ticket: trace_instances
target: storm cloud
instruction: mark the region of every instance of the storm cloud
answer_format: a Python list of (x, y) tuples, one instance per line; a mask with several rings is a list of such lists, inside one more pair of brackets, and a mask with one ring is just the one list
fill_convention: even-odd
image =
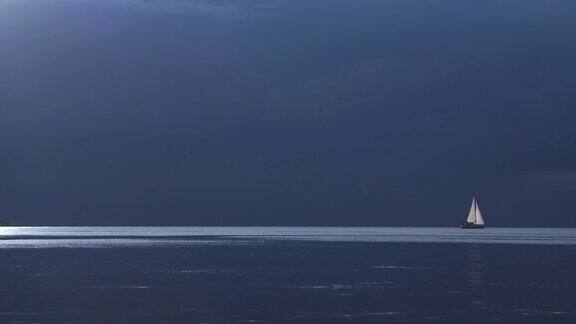
[(573, 198), (576, 193), (575, 63), (576, 4), (570, 1), (396, 1), (392, 0), (248, 1), (123, 0), (115, 1), (4, 1), (0, 1), (0, 216), (18, 224), (159, 225), (283, 225), (450, 226), (459, 224), (465, 216), (472, 193), (478, 194), (488, 224), (506, 226), (576, 226)]

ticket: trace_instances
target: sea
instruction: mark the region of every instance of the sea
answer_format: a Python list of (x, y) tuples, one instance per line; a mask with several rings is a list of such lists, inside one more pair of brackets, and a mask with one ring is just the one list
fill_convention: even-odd
[(530, 228), (490, 228), (483, 230), (462, 230), (453, 228), (219, 227), (0, 227), (0, 323), (397, 323), (576, 323), (576, 229)]

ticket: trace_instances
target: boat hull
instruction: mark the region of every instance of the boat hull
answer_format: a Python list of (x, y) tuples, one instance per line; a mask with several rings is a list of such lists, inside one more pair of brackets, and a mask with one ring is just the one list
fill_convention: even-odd
[(475, 224), (476, 223), (471, 223), (465, 222), (461, 227), (461, 229), (485, 229), (485, 225)]

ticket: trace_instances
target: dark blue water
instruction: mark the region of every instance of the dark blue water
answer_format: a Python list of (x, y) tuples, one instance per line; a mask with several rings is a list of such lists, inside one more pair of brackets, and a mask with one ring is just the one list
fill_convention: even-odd
[[(298, 229), (245, 229), (235, 235), (220, 235), (222, 230), (188, 229), (141, 229), (123, 230), (77, 229), (3, 230), (0, 246), (0, 322), (170, 322), (206, 322), (213, 323), (282, 322), (323, 323), (354, 322), (428, 322), (574, 323), (576, 319), (576, 249), (571, 231), (531, 230), (496, 230), (480, 233), (464, 233), (448, 229), (352, 229), (352, 236), (345, 236), (341, 229), (302, 229), (303, 236), (297, 235)], [(495, 243), (491, 241), (491, 240), (522, 236), (521, 243)], [(421, 241), (421, 236), (431, 237), (444, 243)], [(533, 242), (524, 237), (530, 233), (536, 238)], [(190, 231), (205, 231), (193, 236)], [(460, 242), (467, 237), (474, 242)]]

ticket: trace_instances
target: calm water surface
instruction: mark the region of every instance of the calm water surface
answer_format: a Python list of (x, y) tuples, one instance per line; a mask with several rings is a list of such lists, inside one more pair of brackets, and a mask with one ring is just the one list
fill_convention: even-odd
[(520, 229), (506, 228), (472, 231), (444, 228), (175, 228), (164, 227), (114, 228), (58, 227), (14, 228), (0, 228), (0, 322), (157, 322), (164, 323), (193, 322), (226, 323), (270, 322), (323, 323), (375, 322), (574, 323), (576, 318), (576, 231), (571, 229)]

